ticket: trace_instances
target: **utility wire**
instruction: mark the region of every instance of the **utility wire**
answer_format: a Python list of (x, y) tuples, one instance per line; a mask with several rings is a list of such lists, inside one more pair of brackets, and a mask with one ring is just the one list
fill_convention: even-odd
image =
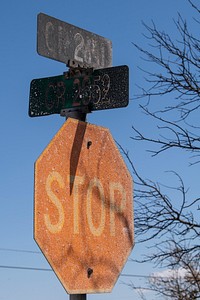
[(147, 275), (143, 275), (129, 274), (121, 274), (119, 275), (125, 277), (129, 277), (144, 278), (150, 278), (151, 277), (156, 278), (158, 277), (151, 275), (153, 276)]
[(41, 252), (39, 251), (23, 250), (19, 249), (3, 248), (0, 248), (0, 251), (4, 251), (17, 252), (27, 253), (36, 254), (41, 254)]
[[(9, 269), (27, 270), (36, 271), (48, 271), (52, 272), (53, 271), (52, 269), (42, 268), (28, 267), (14, 266), (0, 265), (0, 268)], [(130, 274), (122, 274), (119, 276), (128, 277), (144, 278), (148, 278), (151, 276), (146, 275), (142, 275)]]
[(0, 268), (8, 269), (12, 269), (25, 270), (40, 271), (52, 271), (52, 269), (40, 268), (29, 267), (13, 266), (0, 265)]
[[(28, 267), (16, 266), (12, 266), (0, 265), (0, 268), (9, 269), (27, 270), (38, 271), (53, 271), (52, 269), (44, 268)], [(18, 249), (4, 248), (0, 248), (0, 251), (6, 251), (23, 253), (38, 254), (42, 254), (42, 252), (40, 251), (36, 251), (26, 250)], [(146, 275), (128, 274), (122, 274), (119, 276), (126, 277), (144, 278), (150, 278), (151, 276)], [(156, 276), (154, 277), (154, 276), (152, 277), (157, 278)]]

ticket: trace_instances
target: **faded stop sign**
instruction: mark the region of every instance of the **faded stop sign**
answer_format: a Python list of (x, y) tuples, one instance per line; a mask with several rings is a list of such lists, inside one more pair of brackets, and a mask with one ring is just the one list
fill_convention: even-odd
[(134, 245), (133, 222), (133, 194), (132, 179), (108, 129), (93, 125), (73, 119), (68, 119), (49, 144), (35, 163), (34, 238), (62, 284), (69, 294), (84, 294), (111, 291)]

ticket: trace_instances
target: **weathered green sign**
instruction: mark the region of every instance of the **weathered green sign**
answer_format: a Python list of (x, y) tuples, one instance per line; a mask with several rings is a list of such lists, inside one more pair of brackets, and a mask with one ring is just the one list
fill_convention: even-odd
[(119, 66), (110, 68), (95, 70), (90, 74), (90, 73), (79, 76), (73, 76), (73, 78), (68, 78), (65, 74), (58, 76), (32, 80), (30, 89), (29, 106), (29, 117), (43, 116), (53, 114), (60, 114), (62, 109), (79, 108), (86, 108), (90, 111), (124, 107), (128, 105), (129, 99), (129, 71), (127, 66)]

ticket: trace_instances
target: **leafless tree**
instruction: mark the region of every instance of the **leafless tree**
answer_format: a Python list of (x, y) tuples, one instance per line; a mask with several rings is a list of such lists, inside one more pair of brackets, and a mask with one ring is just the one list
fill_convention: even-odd
[[(163, 31), (159, 31), (154, 23), (150, 26), (144, 25), (147, 32), (146, 38), (152, 43), (147, 50), (138, 45), (134, 44), (145, 60), (147, 66), (149, 61), (155, 65), (154, 71), (141, 70), (145, 73), (146, 87), (140, 87), (141, 92), (137, 97), (138, 99), (147, 98), (146, 104), (140, 106), (145, 113), (157, 123), (158, 135), (144, 134), (140, 129), (133, 127), (133, 134), (132, 138), (134, 142), (149, 143), (151, 153), (155, 158), (170, 149), (191, 153), (192, 157), (188, 162), (191, 167), (200, 162), (200, 118), (196, 118), (200, 108), (200, 39), (190, 32), (186, 21), (179, 13), (177, 21), (173, 21), (178, 35), (176, 41)], [(151, 242), (154, 250), (141, 259), (140, 262), (152, 261), (158, 266), (164, 266), (176, 270), (182, 267), (187, 270), (186, 275), (182, 278), (176, 276), (171, 279), (156, 279), (150, 282), (150, 288), (160, 292), (168, 299), (197, 299), (200, 295), (200, 271), (199, 267), (200, 255), (200, 223), (199, 219), (200, 197), (191, 198), (181, 176), (175, 170), (170, 173), (176, 179), (177, 185), (169, 186), (144, 178), (136, 168), (127, 150), (120, 148), (131, 166), (135, 183), (134, 195), (135, 199), (135, 225), (136, 241), (143, 243)], [(165, 98), (169, 93), (174, 100), (169, 102), (161, 101), (159, 110), (153, 111), (151, 105), (157, 96)], [(193, 0), (188, 0), (188, 4), (193, 8), (196, 15), (200, 15), (200, 8), (195, 5)], [(200, 21), (195, 17), (194, 22), (199, 26)], [(173, 298), (174, 290), (178, 293)], [(189, 292), (185, 294), (184, 286)]]
[[(148, 51), (136, 44), (133, 45), (144, 55), (145, 59), (159, 67), (159, 72), (156, 73), (145, 71), (147, 76), (146, 79), (150, 86), (147, 90), (141, 87), (143, 93), (139, 96), (151, 98), (154, 96), (161, 96), (174, 93), (175, 97), (172, 105), (164, 107), (162, 112), (168, 112), (172, 110), (179, 111), (181, 119), (186, 119), (191, 114), (198, 109), (200, 105), (199, 100), (200, 93), (199, 80), (200, 59), (199, 55), (200, 47), (200, 40), (189, 31), (186, 19), (185, 21), (179, 13), (177, 21), (174, 21), (179, 37), (175, 42), (168, 34), (163, 31), (159, 31), (153, 21), (151, 26), (144, 25), (148, 33), (147, 39), (150, 40), (153, 51)], [(191, 0), (187, 0), (199, 14), (200, 10), (193, 4)], [(200, 21), (195, 20), (198, 26)]]
[[(159, 273), (151, 275), (148, 280), (145, 288), (135, 286), (134, 282), (128, 285), (136, 291), (142, 300), (147, 300), (144, 291), (153, 291), (158, 297), (162, 296), (162, 299), (171, 300), (171, 299), (186, 300), (194, 300), (199, 299), (200, 295), (200, 265), (199, 261), (187, 254), (180, 258), (180, 253), (178, 248), (177, 251), (174, 251), (170, 258), (171, 263), (172, 267), (168, 273)], [(177, 262), (179, 266), (177, 269)]]

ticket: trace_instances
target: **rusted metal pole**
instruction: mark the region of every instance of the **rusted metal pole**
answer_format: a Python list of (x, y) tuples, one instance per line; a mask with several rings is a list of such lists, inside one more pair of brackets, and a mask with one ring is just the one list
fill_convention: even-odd
[[(79, 111), (73, 111), (71, 112), (66, 115), (66, 120), (69, 117), (82, 121), (85, 121), (86, 119), (86, 113), (83, 113)], [(87, 299), (87, 295), (85, 294), (71, 294), (70, 296), (70, 300), (85, 300)]]
[(70, 300), (86, 300), (86, 296), (88, 295), (84, 294), (73, 294), (75, 295), (70, 295)]

